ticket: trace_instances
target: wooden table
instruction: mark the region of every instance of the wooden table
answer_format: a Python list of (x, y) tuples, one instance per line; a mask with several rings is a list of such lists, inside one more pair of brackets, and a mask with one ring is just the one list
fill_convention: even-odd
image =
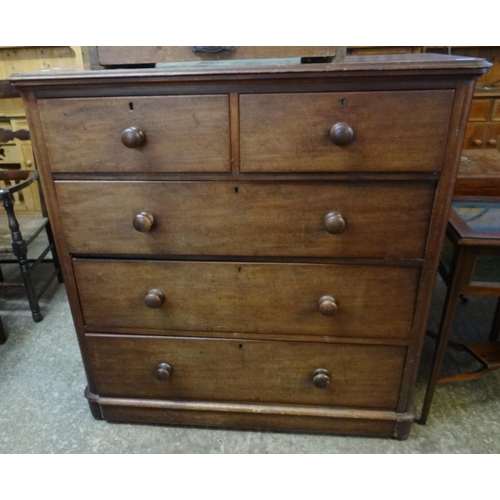
[(426, 424), (432, 400), (437, 384), (481, 378), (491, 371), (500, 368), (500, 342), (498, 342), (500, 331), (500, 298), (497, 305), (490, 334), (490, 342), (477, 342), (462, 346), (483, 365), (477, 372), (461, 373), (445, 377), (439, 376), (458, 302), (462, 295), (490, 295), (500, 297), (500, 283), (474, 281), (474, 271), (477, 257), (500, 255), (500, 198), (490, 197), (461, 197), (454, 199), (447, 229), (447, 235), (454, 246), (453, 261), (449, 272), (442, 261), (440, 265), (440, 273), (448, 287), (433, 363), (421, 417), (420, 424)]

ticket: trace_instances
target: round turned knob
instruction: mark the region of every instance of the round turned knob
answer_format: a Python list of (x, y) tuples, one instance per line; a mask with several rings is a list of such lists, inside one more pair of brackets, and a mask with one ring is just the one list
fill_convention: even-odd
[(157, 365), (155, 372), (155, 376), (158, 380), (163, 381), (169, 381), (173, 370), (171, 365), (167, 363), (161, 363)]
[(314, 371), (312, 375), (312, 380), (314, 386), (320, 389), (324, 389), (329, 387), (331, 379), (329, 371), (323, 368), (319, 368)]
[(473, 141), (473, 145), (478, 146), (478, 147), (482, 145), (482, 140), (478, 139), (476, 139)]
[(497, 145), (497, 140), (493, 139), (489, 139), (488, 141), (488, 145), (493, 147)]
[(352, 143), (354, 139), (354, 132), (352, 128), (348, 124), (343, 122), (340, 122), (333, 125), (330, 131), (330, 137), (333, 143), (338, 146), (343, 146), (348, 145)]
[(26, 160), (26, 166), (30, 167), (31, 165), (32, 167), (32, 161), (30, 160)]
[(320, 298), (318, 302), (318, 307), (321, 314), (326, 316), (330, 316), (334, 315), (337, 310), (337, 303), (334, 297), (329, 295), (325, 295)]
[(331, 234), (339, 234), (344, 230), (345, 226), (345, 220), (340, 212), (333, 211), (326, 214), (324, 220), (325, 227), (327, 231)]
[(156, 289), (151, 289), (145, 298), (145, 302), (146, 306), (152, 309), (155, 309), (160, 307), (164, 301), (165, 300), (165, 296), (164, 295), (160, 290)]
[(145, 143), (146, 139), (145, 133), (135, 126), (132, 126), (122, 131), (121, 138), (122, 142), (126, 147), (131, 148), (136, 148), (141, 146)]
[(154, 224), (154, 218), (152, 214), (144, 212), (141, 212), (134, 217), (133, 222), (133, 227), (139, 232), (148, 232)]

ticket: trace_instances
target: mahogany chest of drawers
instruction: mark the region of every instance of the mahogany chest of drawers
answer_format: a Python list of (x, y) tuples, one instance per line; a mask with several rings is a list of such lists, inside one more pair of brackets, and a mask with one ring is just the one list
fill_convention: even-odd
[(476, 77), (486, 71), (487, 62), (477, 59), (420, 54), (397, 56), (352, 57), (339, 64), (235, 66), (204, 65), (145, 70), (122, 70), (14, 75), (11, 81), (22, 90), (88, 381), (87, 395), (93, 416), (106, 420), (324, 432), (407, 437), (414, 416), (411, 400), (447, 216)]

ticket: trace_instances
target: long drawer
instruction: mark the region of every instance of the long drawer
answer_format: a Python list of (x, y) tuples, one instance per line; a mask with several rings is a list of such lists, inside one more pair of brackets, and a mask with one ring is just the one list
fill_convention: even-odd
[(312, 343), (197, 339), (178, 339), (157, 337), (86, 335), (87, 344), (98, 392), (101, 397), (149, 398), (156, 399), (286, 403), (392, 409), (396, 407), (406, 352), (406, 347), (339, 344), (316, 344)]
[(272, 94), (240, 95), (240, 108), (241, 172), (282, 172), (389, 171), (441, 171), (454, 92), (450, 90), (421, 91), (342, 92), (330, 93)]
[[(232, 182), (72, 182), (58, 181), (56, 187), (63, 227), (70, 253), (185, 255), (212, 255), (338, 257), (422, 258), (424, 252), (434, 193), (434, 182)], [(141, 221), (150, 225), (134, 227)]]
[(227, 95), (208, 96), (123, 97), (82, 99), (51, 99), (38, 101), (45, 141), (53, 172), (230, 172), (229, 104)]
[(86, 328), (96, 332), (101, 327), (120, 328), (226, 332), (246, 332), (268, 334), (289, 334), (355, 337), (407, 338), (411, 328), (414, 305), (420, 272), (418, 267), (350, 265), (195, 262), (169, 261), (127, 261), (74, 259), (74, 269)]

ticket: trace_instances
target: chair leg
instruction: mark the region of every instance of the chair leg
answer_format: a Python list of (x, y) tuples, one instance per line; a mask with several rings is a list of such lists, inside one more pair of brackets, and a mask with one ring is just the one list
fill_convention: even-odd
[(4, 344), (7, 340), (7, 335), (3, 326), (3, 324), (1, 318), (0, 319), (0, 344)]
[(498, 341), (500, 337), (500, 298), (499, 296), (492, 326), (490, 333), (490, 337), (489, 340), (492, 341)]
[(8, 196), (2, 201), (7, 214), (9, 227), (12, 237), (12, 244), (13, 252), (18, 261), (32, 315), (34, 321), (39, 323), (43, 318), (40, 309), (39, 302), (30, 271), (30, 265), (27, 256), (27, 244), (23, 239), (19, 228), (19, 224), (14, 213), (13, 204), (11, 196)]
[(29, 304), (32, 314), (33, 319), (36, 323), (42, 321), (43, 317), (40, 310), (39, 302), (36, 291), (31, 274), (30, 269), (30, 265), (27, 258), (26, 254), (25, 256), (19, 259), (19, 264)]
[(49, 221), (46, 226), (46, 230), (47, 238), (49, 242), (49, 244), (53, 246), (52, 251), (53, 260), (55, 268), (58, 270), (57, 278), (59, 283), (63, 283), (63, 280), (60, 265), (58, 258), (57, 252), (55, 246), (52, 229), (51, 228), (50, 221)]

